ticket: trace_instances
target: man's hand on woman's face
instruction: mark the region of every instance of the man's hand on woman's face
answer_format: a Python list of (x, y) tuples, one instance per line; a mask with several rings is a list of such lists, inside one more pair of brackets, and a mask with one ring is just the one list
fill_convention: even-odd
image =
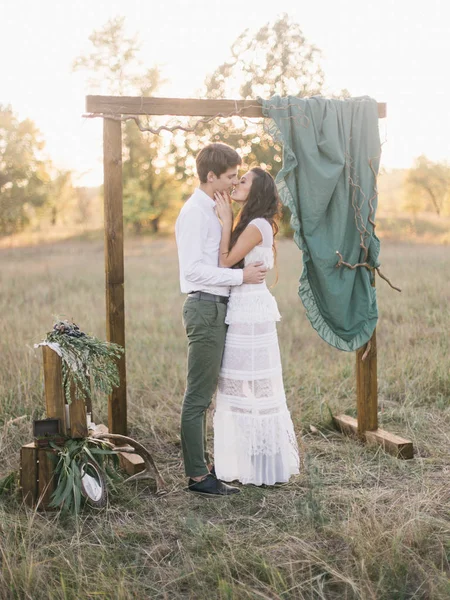
[(214, 194), (214, 198), (216, 205), (216, 211), (218, 216), (224, 224), (231, 225), (233, 218), (230, 196), (225, 192), (217, 192)]

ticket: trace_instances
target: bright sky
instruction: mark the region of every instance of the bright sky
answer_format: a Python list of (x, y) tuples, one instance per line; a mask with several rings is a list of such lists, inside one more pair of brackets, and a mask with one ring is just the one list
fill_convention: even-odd
[(158, 63), (169, 82), (158, 95), (180, 97), (197, 97), (206, 75), (229, 57), (229, 47), (245, 28), (257, 29), (286, 11), (299, 24), (308, 41), (322, 49), (326, 84), (332, 90), (347, 88), (352, 95), (367, 95), (388, 103), (387, 130), (380, 131), (387, 142), (383, 147), (383, 164), (388, 168), (409, 167), (415, 157), (423, 153), (433, 160), (450, 160), (450, 84), (447, 71), (450, 54), (450, 5), (447, 0), (377, 0), (371, 3), (360, 0), (199, 0), (73, 0), (66, 2), (51, 0), (0, 0), (0, 104), (11, 104), (20, 119), (30, 117), (42, 132), (47, 144), (47, 151), (57, 166), (73, 169), (78, 177), (75, 182), (84, 185), (97, 185), (102, 181), (102, 145), (100, 120), (83, 120), (86, 79), (84, 74), (71, 72), (71, 65), (75, 57), (90, 50), (89, 35), (115, 16), (125, 16), (128, 34), (138, 33), (143, 45), (142, 59), (148, 67)]

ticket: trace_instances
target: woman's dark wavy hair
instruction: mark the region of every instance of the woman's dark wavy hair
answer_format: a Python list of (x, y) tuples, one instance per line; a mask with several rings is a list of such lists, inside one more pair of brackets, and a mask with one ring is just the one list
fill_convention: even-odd
[[(271, 225), (273, 230), (274, 239), (279, 230), (278, 223), (281, 211), (281, 204), (275, 182), (272, 176), (266, 171), (258, 167), (255, 167), (250, 170), (254, 176), (248, 197), (245, 204), (238, 214), (231, 236), (230, 245), (230, 250), (236, 243), (238, 238), (252, 220), (256, 218), (265, 218)], [(243, 268), (244, 264), (243, 258), (234, 268)], [(274, 253), (276, 253), (275, 244), (273, 244)]]

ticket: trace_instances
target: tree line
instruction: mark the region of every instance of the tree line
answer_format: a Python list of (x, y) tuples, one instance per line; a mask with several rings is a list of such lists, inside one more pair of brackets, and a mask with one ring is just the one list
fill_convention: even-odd
[[(162, 219), (190, 194), (194, 180), (194, 157), (199, 148), (211, 141), (222, 141), (236, 148), (249, 166), (255, 163), (264, 165), (275, 177), (281, 166), (281, 149), (264, 130), (262, 124), (239, 118), (225, 119), (218, 118), (208, 123), (182, 118), (179, 123), (187, 127), (197, 124), (194, 132), (179, 132), (169, 138), (140, 131), (134, 121), (125, 121), (123, 128), (123, 159), (124, 219), (127, 226), (137, 233), (145, 231), (158, 232)], [(230, 58), (206, 77), (202, 97), (255, 99), (276, 94), (302, 97), (325, 93), (325, 77), (321, 67), (321, 50), (306, 40), (299, 25), (283, 14), (272, 23), (266, 24), (255, 33), (245, 30), (230, 47)], [(45, 144), (42, 135), (30, 119), (19, 121), (11, 106), (0, 106), (0, 235), (7, 235), (24, 229), (32, 217), (39, 218), (44, 212), (56, 227), (61, 214), (70, 206), (76, 220), (84, 222), (89, 220), (91, 194), (85, 189), (73, 187), (71, 171), (58, 171), (44, 153)], [(116, 17), (90, 35), (91, 51), (74, 59), (72, 69), (89, 73), (87, 94), (156, 96), (164, 81), (160, 68), (145, 66), (140, 59), (141, 46), (137, 35), (127, 36), (125, 29), (125, 18)], [(405, 211), (431, 210), (439, 215), (450, 209), (450, 165), (420, 156), (408, 172), (405, 182)], [(160, 118), (143, 118), (143, 125), (155, 127), (162, 123)], [(332, 96), (339, 98), (350, 97), (346, 89)], [(289, 211), (285, 209), (283, 215), (284, 226), (289, 222)]]

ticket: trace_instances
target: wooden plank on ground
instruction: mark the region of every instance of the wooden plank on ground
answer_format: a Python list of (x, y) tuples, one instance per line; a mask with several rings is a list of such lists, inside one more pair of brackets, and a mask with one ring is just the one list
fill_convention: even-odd
[[(261, 104), (256, 100), (210, 99), (191, 99), (118, 96), (87, 95), (86, 100), (86, 111), (90, 113), (98, 113), (118, 115), (163, 115), (208, 117), (220, 114), (226, 116), (239, 115), (247, 117), (263, 118)], [(386, 117), (386, 103), (378, 103), (378, 117), (382, 118)]]
[(341, 415), (334, 416), (333, 420), (338, 429), (343, 433), (347, 435), (354, 436), (358, 436), (358, 427), (357, 420), (350, 416), (343, 414), (339, 414)]
[(413, 444), (412, 442), (401, 437), (383, 430), (379, 429), (373, 431), (366, 431), (366, 442), (371, 445), (381, 445), (385, 451), (399, 458), (406, 459), (412, 459), (414, 455)]
[(62, 364), (61, 357), (53, 350), (47, 346), (42, 346), (43, 353), (44, 381), (46, 405), (46, 414), (47, 418), (58, 418), (61, 422), (61, 432), (64, 436), (66, 432), (66, 424), (65, 403), (62, 378)]
[[(119, 463), (121, 467), (125, 472), (131, 476), (144, 470), (145, 464), (143, 458), (137, 454), (125, 452), (119, 452)], [(119, 445), (116, 449), (120, 449)]]
[(33, 442), (22, 446), (20, 454), (20, 485), (23, 499), (26, 504), (32, 508), (35, 504), (37, 499), (38, 485), (38, 459), (37, 448), (35, 442)]
[[(410, 441), (381, 429), (373, 431), (366, 431), (364, 435), (364, 439), (368, 445), (381, 445), (385, 451), (398, 458), (405, 459), (412, 459), (414, 455), (413, 443)], [(335, 425), (344, 433), (348, 435), (360, 437), (358, 430), (358, 423), (356, 419), (347, 415), (341, 414), (333, 418)]]
[[(106, 290), (106, 312), (107, 340), (118, 344), (125, 348), (124, 274), (122, 180), (122, 149), (121, 122), (105, 119), (103, 133), (104, 155), (104, 211), (105, 233), (105, 268)], [(117, 363), (119, 371), (120, 381), (119, 387), (114, 389), (108, 400), (108, 425), (111, 433), (127, 435), (126, 373), (125, 352)]]

